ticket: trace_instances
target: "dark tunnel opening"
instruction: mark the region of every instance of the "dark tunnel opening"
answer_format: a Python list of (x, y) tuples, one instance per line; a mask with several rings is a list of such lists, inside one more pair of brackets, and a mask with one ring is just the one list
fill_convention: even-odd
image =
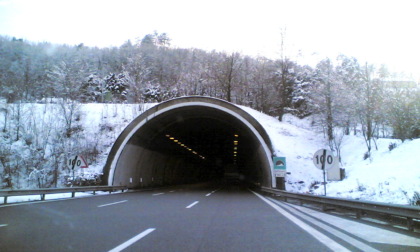
[(161, 113), (151, 112), (152, 117), (147, 117), (143, 120), (139, 120), (140, 127), (133, 127), (131, 134), (127, 134), (126, 139), (118, 155), (118, 151), (111, 151), (105, 170), (105, 174), (110, 184), (117, 185), (126, 185), (132, 188), (150, 187), (203, 182), (216, 180), (234, 184), (239, 181), (268, 186), (272, 186), (270, 163), (267, 150), (252, 128), (227, 110), (221, 110), (217, 106), (190, 105), (179, 106)]

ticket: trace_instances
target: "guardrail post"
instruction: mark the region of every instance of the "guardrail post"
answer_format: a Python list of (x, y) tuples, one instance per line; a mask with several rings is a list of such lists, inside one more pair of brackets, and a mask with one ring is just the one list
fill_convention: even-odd
[(40, 197), (41, 195), (41, 201), (44, 201), (45, 199), (45, 194), (41, 194)]
[(93, 194), (94, 195), (96, 195), (96, 191), (94, 189)]
[(414, 231), (414, 225), (413, 218), (407, 217), (407, 227), (409, 231)]
[(71, 195), (72, 198), (76, 197), (75, 196), (75, 191), (73, 191)]
[(4, 196), (4, 204), (7, 204), (7, 196)]
[(362, 210), (357, 210), (356, 213), (356, 218), (359, 219), (361, 218), (362, 214)]

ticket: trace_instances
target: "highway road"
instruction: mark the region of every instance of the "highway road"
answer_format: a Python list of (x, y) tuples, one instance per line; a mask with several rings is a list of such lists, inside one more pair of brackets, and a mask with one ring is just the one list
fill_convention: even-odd
[(349, 218), (330, 215), (309, 209), (280, 202), (260, 195), (244, 187), (238, 186), (224, 186), (220, 184), (207, 185), (181, 186), (156, 190), (132, 192), (55, 201), (28, 203), (0, 206), (0, 252), (11, 251), (420, 251), (420, 239), (419, 234), (401, 230), (386, 229)]

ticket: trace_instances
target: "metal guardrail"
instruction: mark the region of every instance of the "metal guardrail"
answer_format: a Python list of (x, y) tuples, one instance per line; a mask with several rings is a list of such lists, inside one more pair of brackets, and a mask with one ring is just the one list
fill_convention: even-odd
[(96, 191), (107, 191), (111, 192), (119, 190), (127, 190), (127, 186), (87, 186), (85, 187), (77, 187), (55, 188), (51, 188), (29, 189), (5, 190), (0, 190), (0, 197), (4, 197), (4, 204), (7, 204), (7, 198), (13, 196), (39, 195), (41, 196), (41, 200), (45, 200), (45, 194), (67, 193), (71, 193), (71, 197), (75, 197), (75, 192), (87, 192), (92, 191), (95, 196)]
[(287, 201), (287, 198), (299, 200), (300, 204), (304, 202), (308, 202), (320, 204), (323, 211), (327, 211), (326, 210), (328, 206), (332, 207), (336, 207), (354, 210), (357, 218), (361, 218), (363, 212), (367, 212), (383, 214), (393, 216), (397, 216), (402, 217), (407, 219), (407, 227), (409, 231), (414, 231), (414, 219), (420, 220), (420, 207), (414, 206), (408, 206), (392, 204), (381, 203), (366, 201), (354, 200), (312, 195), (308, 194), (294, 193), (288, 192), (281, 190), (263, 187), (260, 190), (263, 192), (276, 196), (284, 198), (284, 201)]

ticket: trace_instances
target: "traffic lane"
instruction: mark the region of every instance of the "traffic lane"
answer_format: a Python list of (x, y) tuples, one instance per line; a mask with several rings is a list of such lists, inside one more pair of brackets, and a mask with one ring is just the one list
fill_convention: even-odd
[[(176, 216), (176, 213), (167, 214), (168, 210), (173, 208), (183, 209), (185, 204), (191, 200), (183, 200), (178, 197), (170, 197), (165, 199), (153, 196), (154, 191), (143, 192), (119, 194), (62, 201), (49, 202), (0, 208), (0, 222), (9, 223), (8, 227), (0, 230), (0, 245), (6, 249), (1, 251), (14, 251), (18, 250), (29, 251), (67, 251), (76, 250), (103, 251), (111, 248), (135, 234), (154, 225), (153, 220), (158, 218), (162, 215)], [(119, 204), (97, 207), (116, 202), (125, 201)], [(184, 192), (180, 195), (187, 195), (192, 194)]]
[(196, 198), (199, 203), (190, 208), (175, 214), (164, 215), (155, 221), (157, 230), (140, 242), (134, 244), (126, 251), (329, 251), (329, 249), (309, 234), (275, 211), (250, 192), (242, 189), (226, 189), (220, 190), (208, 197)]

